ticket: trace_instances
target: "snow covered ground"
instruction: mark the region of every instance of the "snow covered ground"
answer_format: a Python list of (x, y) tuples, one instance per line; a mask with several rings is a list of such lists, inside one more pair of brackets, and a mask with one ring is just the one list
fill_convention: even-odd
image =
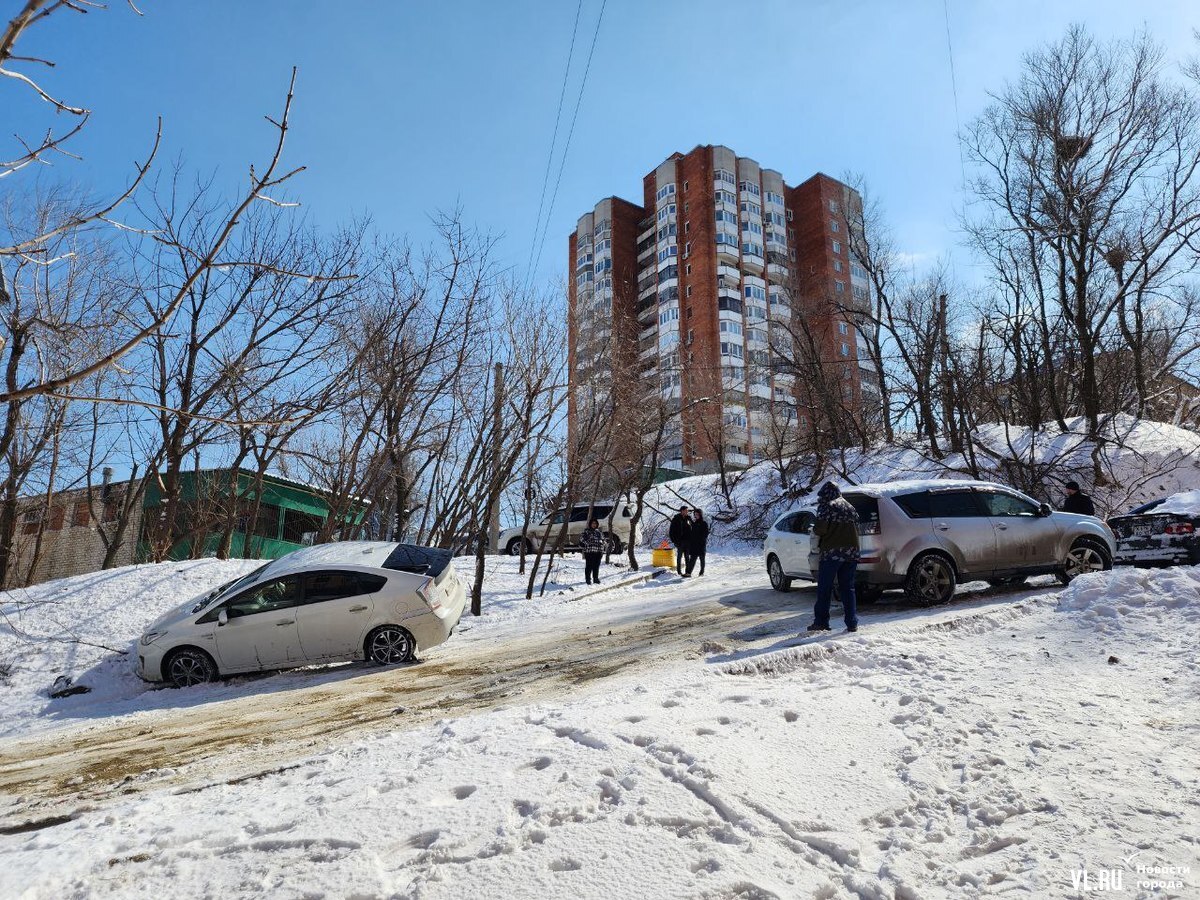
[[(1061, 592), (1044, 581), (1025, 591), (974, 591), (947, 607), (917, 610), (898, 598), (864, 611), (860, 633), (796, 641), (811, 609), (811, 592), (777, 595), (767, 589), (756, 553), (710, 554), (710, 575), (684, 583), (674, 576), (589, 594), (570, 560), (554, 579), (559, 591), (532, 603), (519, 599), (512, 560), (494, 559), (485, 614), (415, 667), (380, 671), (347, 666), (242, 679), (193, 691), (146, 691), (110, 673), (105, 650), (64, 644), (22, 656), (1, 695), (6, 744), (0, 755), (0, 896), (30, 898), (187, 894), (228, 897), (794, 897), (1087, 896), (1084, 885), (1121, 875), (1121, 896), (1200, 896), (1200, 782), (1197, 775), (1200, 569), (1126, 570), (1086, 577)], [(82, 615), (94, 611), (88, 630), (121, 647), (141, 625), (128, 605), (135, 594), (146, 620), (178, 596), (154, 586), (159, 572), (183, 593), (232, 576), (232, 563), (118, 572), (106, 583), (33, 589), (21, 620), (28, 633), (82, 634)], [(31, 692), (68, 659), (105, 687), (55, 706)], [(1179, 884), (1151, 894), (1137, 866), (1190, 868), (1162, 878)], [(21, 651), (5, 634), (0, 658)]]

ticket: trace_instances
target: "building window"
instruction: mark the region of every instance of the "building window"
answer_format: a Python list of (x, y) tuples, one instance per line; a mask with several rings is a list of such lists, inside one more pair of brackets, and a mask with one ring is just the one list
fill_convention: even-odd
[(792, 222), (794, 217), (793, 212), (790, 208), (786, 212), (786, 218), (788, 222)]
[(690, 263), (685, 265), (685, 275), (691, 276), (691, 267)]
[(842, 246), (841, 242), (837, 240), (833, 240), (832, 245), (834, 254), (842, 254)]
[(676, 190), (674, 183), (670, 183), (659, 188), (656, 195), (656, 200), (661, 201), (667, 197), (675, 195)]
[(742, 181), (739, 185), (739, 190), (756, 197), (761, 195), (761, 189), (757, 183), (746, 181)]
[(684, 256), (687, 257), (690, 253), (690, 242), (685, 242), (684, 249)]
[(686, 296), (691, 298), (692, 294), (692, 286), (688, 285), (686, 289)]
[(837, 201), (830, 199), (829, 202), (829, 208), (831, 213), (837, 213), (839, 210), (839, 205)]
[(789, 248), (789, 256), (790, 260), (795, 261), (796, 259), (796, 250), (793, 248)]
[(835, 291), (838, 293), (844, 293), (845, 289), (845, 282), (841, 280), (835, 280)]
[(840, 273), (843, 271), (843, 266), (841, 260), (835, 258), (834, 263), (834, 268), (835, 272)]
[(715, 180), (732, 185), (736, 183), (736, 179), (731, 171), (720, 169), (715, 172)]
[(840, 351), (842, 356), (849, 356), (850, 349), (848, 343), (842, 342), (840, 346)]
[(839, 322), (839, 333), (842, 335), (847, 335), (849, 332), (848, 324), (845, 321)]
[(831, 231), (836, 233), (839, 232), (839, 223), (835, 220), (830, 219), (830, 225)]
[(689, 203), (685, 202), (684, 205), (684, 213), (687, 214), (689, 209)]
[(685, 222), (685, 234), (690, 233), (690, 222)]
[(689, 329), (687, 333), (687, 342), (690, 346), (694, 339), (694, 329)]

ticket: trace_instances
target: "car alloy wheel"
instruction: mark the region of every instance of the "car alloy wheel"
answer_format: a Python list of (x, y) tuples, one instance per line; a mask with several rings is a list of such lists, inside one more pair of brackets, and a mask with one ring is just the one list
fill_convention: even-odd
[(909, 593), (914, 599), (927, 604), (945, 603), (951, 599), (955, 591), (956, 581), (952, 566), (944, 557), (931, 554), (917, 560), (910, 575), (909, 582)]
[(523, 541), (518, 537), (510, 540), (507, 547), (507, 550), (510, 556), (520, 556), (522, 552), (522, 547)]
[(404, 629), (397, 626), (386, 626), (373, 632), (367, 640), (367, 656), (373, 662), (380, 665), (392, 665), (410, 661), (415, 657), (415, 643), (411, 635)]
[(182, 650), (175, 653), (168, 659), (165, 668), (166, 679), (176, 687), (186, 687), (213, 681), (217, 674), (215, 665), (207, 655), (200, 651)]
[(1111, 567), (1105, 555), (1093, 544), (1086, 542), (1082, 542), (1075, 545), (1068, 551), (1064, 564), (1062, 580), (1068, 583), (1075, 578), (1092, 572), (1103, 571)]

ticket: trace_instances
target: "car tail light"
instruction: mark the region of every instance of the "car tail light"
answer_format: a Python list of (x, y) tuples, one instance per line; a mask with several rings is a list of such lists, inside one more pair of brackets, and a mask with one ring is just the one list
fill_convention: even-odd
[(1193, 523), (1173, 523), (1165, 526), (1164, 533), (1170, 535), (1182, 535), (1193, 534), (1195, 530)]
[(861, 520), (858, 526), (858, 531), (860, 535), (877, 535), (881, 533), (880, 523), (877, 517), (864, 522)]
[(433, 579), (427, 577), (425, 582), (416, 588), (416, 593), (431, 610), (436, 612), (441, 606), (440, 598), (435, 596), (432, 590), (433, 584)]

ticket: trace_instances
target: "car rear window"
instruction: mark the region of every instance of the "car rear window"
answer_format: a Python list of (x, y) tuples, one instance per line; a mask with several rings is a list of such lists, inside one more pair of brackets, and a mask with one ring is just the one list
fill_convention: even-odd
[(382, 568), (426, 575), (436, 578), (448, 567), (453, 556), (450, 550), (406, 544), (398, 544), (392, 552), (382, 564)]
[(895, 502), (905, 514), (911, 518), (926, 518), (930, 517), (929, 504), (929, 491), (922, 491), (917, 493), (898, 495), (893, 498)]
[(843, 495), (848, 502), (854, 507), (858, 514), (860, 524), (865, 525), (879, 522), (878, 499), (861, 494), (848, 493)]

